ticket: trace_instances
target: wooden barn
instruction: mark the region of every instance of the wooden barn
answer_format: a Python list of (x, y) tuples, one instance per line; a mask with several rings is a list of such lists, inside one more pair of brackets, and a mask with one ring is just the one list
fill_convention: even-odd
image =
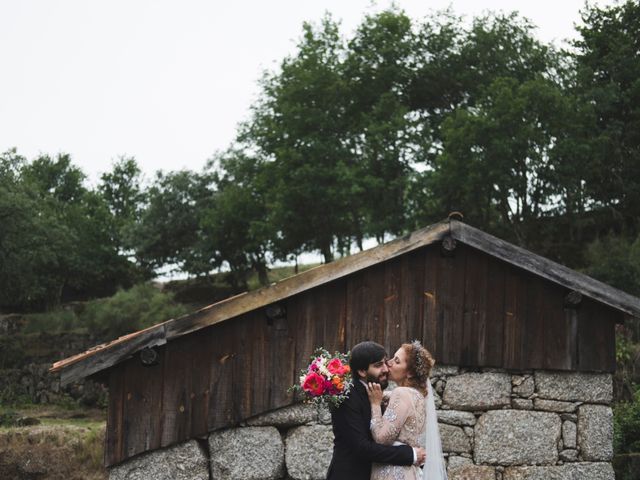
[(194, 313), (131, 334), (54, 364), (51, 370), (66, 384), (89, 376), (109, 385), (109, 402), (104, 464), (111, 467), (135, 455), (195, 438), (203, 438), (216, 429), (238, 425), (244, 419), (294, 403), (292, 395), (287, 392), (316, 346), (345, 352), (354, 344), (367, 338), (380, 342), (391, 352), (401, 343), (418, 337), (430, 349), (439, 364), (467, 367), (493, 367), (511, 372), (536, 370), (612, 373), (615, 369), (615, 325), (624, 321), (625, 315), (640, 316), (640, 300), (577, 272), (494, 237), (457, 220), (446, 220), (372, 249), (305, 272), (272, 285), (216, 303)]

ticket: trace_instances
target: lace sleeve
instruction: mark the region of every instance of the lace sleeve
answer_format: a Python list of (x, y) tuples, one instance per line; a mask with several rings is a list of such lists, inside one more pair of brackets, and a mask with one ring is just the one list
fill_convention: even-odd
[(411, 410), (412, 406), (411, 399), (401, 387), (394, 389), (389, 400), (389, 405), (385, 411), (384, 415), (382, 415), (380, 406), (372, 406), (372, 411), (371, 430), (374, 441), (378, 443), (389, 445), (396, 441), (401, 430)]

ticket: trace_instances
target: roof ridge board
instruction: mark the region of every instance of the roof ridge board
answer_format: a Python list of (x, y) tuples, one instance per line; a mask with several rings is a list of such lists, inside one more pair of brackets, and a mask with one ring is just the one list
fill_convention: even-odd
[[(167, 340), (186, 334), (203, 327), (212, 325), (272, 303), (283, 300), (297, 294), (351, 274), (383, 261), (389, 260), (405, 253), (430, 244), (439, 240), (449, 229), (449, 221), (442, 221), (372, 248), (340, 259), (330, 263), (318, 266), (282, 280), (274, 284), (240, 295), (244, 298), (232, 302), (228, 299), (206, 307), (200, 311), (178, 318), (167, 324)], [(199, 316), (204, 317), (193, 322)]]
[[(53, 373), (61, 373), (61, 382), (65, 384), (93, 374), (119, 363), (145, 347), (161, 345), (172, 339), (204, 328), (321, 285), (424, 246), (429, 245), (441, 239), (450, 229), (449, 220), (444, 220), (378, 246), (305, 271), (274, 284), (249, 292), (245, 292), (205, 307), (199, 310), (128, 335), (95, 347), (83, 353), (56, 362), (49, 370)], [(334, 275), (326, 275), (333, 270)], [(101, 361), (104, 356), (108, 357)]]

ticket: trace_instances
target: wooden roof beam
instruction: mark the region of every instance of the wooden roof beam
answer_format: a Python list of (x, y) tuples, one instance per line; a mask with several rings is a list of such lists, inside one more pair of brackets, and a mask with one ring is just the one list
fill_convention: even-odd
[(99, 346), (84, 353), (55, 363), (49, 371), (60, 374), (63, 385), (91, 375), (121, 362), (146, 347), (161, 345), (171, 340), (198, 330), (221, 322), (346, 276), (350, 274), (438, 241), (449, 232), (449, 221), (442, 221), (392, 241), (324, 265), (319, 266), (283, 280), (270, 286), (235, 296), (204, 308), (196, 312), (120, 338), (112, 342)]
[(475, 248), (520, 268), (589, 297), (611, 307), (636, 317), (640, 317), (640, 299), (583, 274), (486, 233), (459, 221), (451, 219), (451, 233), (453, 238), (467, 245)]

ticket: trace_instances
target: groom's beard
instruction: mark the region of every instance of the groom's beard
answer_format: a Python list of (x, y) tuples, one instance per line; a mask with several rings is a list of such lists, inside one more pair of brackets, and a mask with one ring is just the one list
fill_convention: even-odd
[(382, 390), (386, 389), (388, 385), (388, 374), (383, 374), (377, 377), (373, 376), (374, 375), (367, 374), (366, 380), (366, 383), (376, 383), (380, 384)]

